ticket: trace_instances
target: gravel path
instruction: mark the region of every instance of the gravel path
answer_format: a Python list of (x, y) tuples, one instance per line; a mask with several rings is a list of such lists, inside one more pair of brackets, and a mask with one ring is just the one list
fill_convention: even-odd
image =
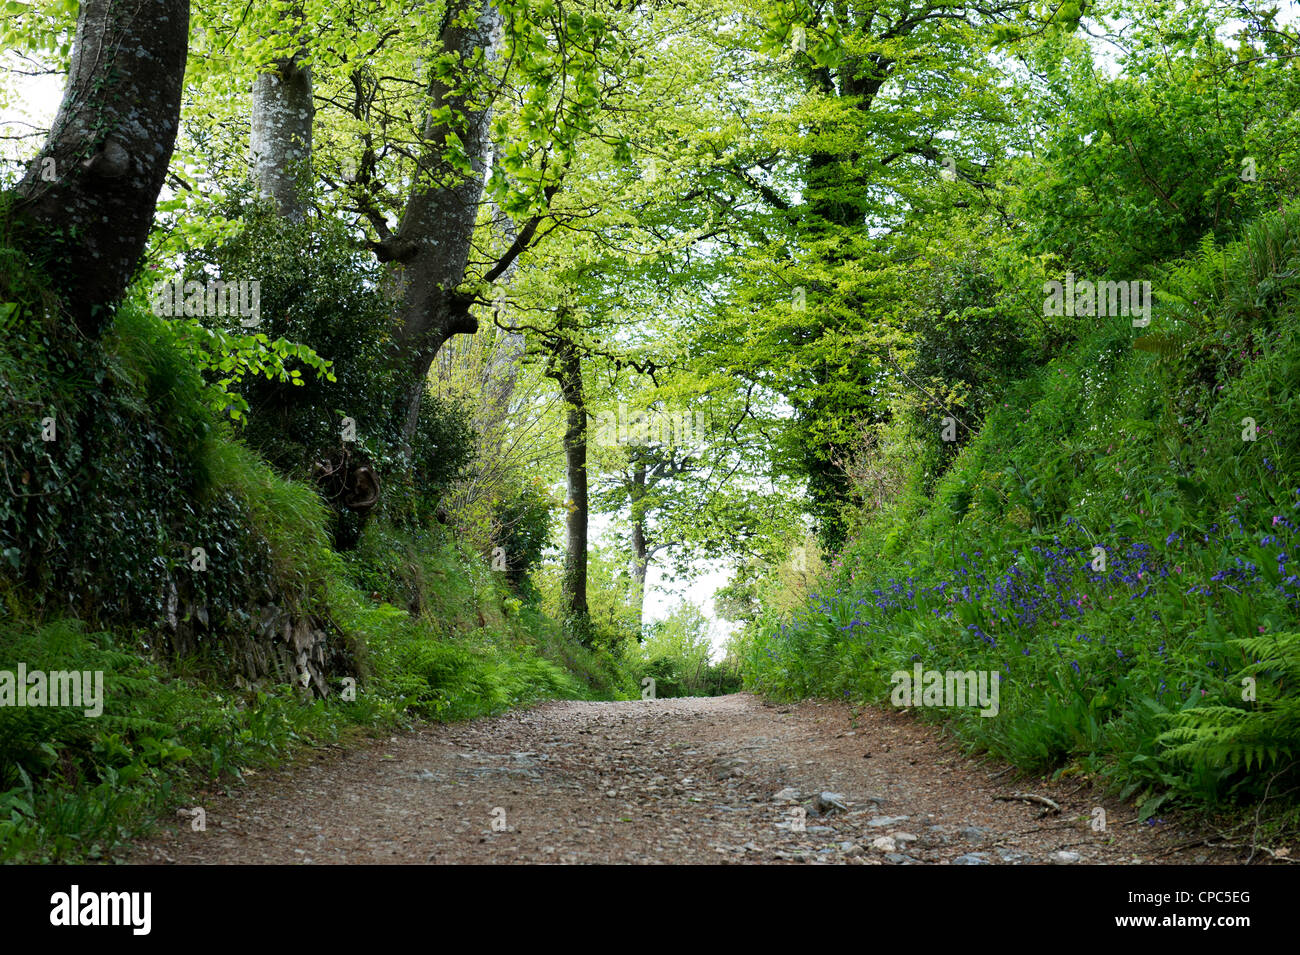
[[(253, 776), (229, 794), (205, 797), (206, 831), (193, 831), (190, 818), (179, 819), (133, 849), (127, 860), (140, 863), (737, 863), (956, 864), (1223, 863), (1234, 859), (1204, 848), (1174, 849), (1193, 838), (1166, 824), (1134, 825), (1132, 808), (1098, 797), (1086, 783), (1017, 779), (1000, 765), (966, 758), (936, 730), (901, 712), (823, 702), (776, 706), (742, 693), (723, 697), (624, 702), (553, 702), (488, 720), (427, 725), (400, 737), (315, 751), (304, 765)], [(1009, 797), (1027, 792), (1059, 803), (1059, 814), (1037, 803)], [(1106, 810), (1105, 831), (1092, 830), (1097, 807)]]

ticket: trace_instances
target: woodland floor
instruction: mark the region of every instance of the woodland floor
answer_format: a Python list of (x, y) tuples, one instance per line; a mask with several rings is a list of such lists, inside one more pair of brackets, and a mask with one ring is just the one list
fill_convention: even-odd
[[(294, 767), (251, 775), (245, 783), (202, 799), (207, 831), (193, 832), (188, 817), (164, 825), (125, 857), (135, 863), (702, 863), (989, 864), (1231, 863), (1243, 855), (1194, 845), (1198, 837), (1167, 822), (1139, 824), (1131, 807), (1099, 796), (1086, 781), (1018, 778), (1002, 764), (967, 758), (936, 729), (905, 713), (826, 702), (774, 705), (742, 693), (723, 697), (621, 702), (552, 702), (494, 718), (456, 724), (430, 724), (393, 738), (319, 750)], [(994, 798), (1026, 793), (1048, 797), (1062, 806), (1059, 815), (1033, 802)], [(1108, 814), (1104, 833), (1089, 826), (1098, 805)], [(819, 799), (824, 790), (838, 795), (842, 810)], [(796, 821), (801, 806), (807, 814), (803, 832)]]

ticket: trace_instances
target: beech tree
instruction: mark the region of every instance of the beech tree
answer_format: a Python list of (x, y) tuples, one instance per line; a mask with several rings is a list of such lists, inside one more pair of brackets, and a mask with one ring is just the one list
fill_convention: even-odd
[(145, 248), (177, 134), (189, 28), (189, 0), (143, 0), (130, 6), (105, 0), (84, 0), (80, 7), (66, 89), (47, 141), (17, 186), (11, 214), (18, 244), (44, 266), (80, 331), (93, 337), (100, 332), (113, 305), (120, 299)]
[(261, 194), (271, 199), (282, 216), (296, 223), (305, 217), (306, 191), (310, 188), (312, 168), (312, 130), (315, 113), (312, 78), (302, 4), (296, 3), (286, 11), (291, 25), (285, 36), (288, 48), (257, 73), (253, 84), (250, 144), (253, 178)]

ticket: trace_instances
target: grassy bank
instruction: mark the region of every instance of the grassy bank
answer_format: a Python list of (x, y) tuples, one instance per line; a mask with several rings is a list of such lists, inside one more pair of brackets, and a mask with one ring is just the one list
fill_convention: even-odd
[(921, 716), (945, 721), (958, 736), (1025, 769), (1097, 774), (1150, 816), (1176, 796), (1205, 807), (1292, 790), (1300, 738), (1300, 581), (1294, 564), (1300, 511), (1300, 349), (1296, 308), (1300, 219), (1290, 212), (1258, 222), (1239, 241), (1169, 265), (1159, 282), (1152, 326), (1136, 329), (1128, 319), (1102, 320), (1063, 355), (1014, 385), (930, 492), (904, 420), (882, 430), (877, 460), (906, 489), (883, 509), (863, 516), (820, 593), (793, 615), (769, 617), (748, 635), (743, 648), (747, 686), (779, 698), (818, 695), (888, 702), (896, 670), (987, 671), (1001, 676), (998, 715), (982, 718), (974, 708), (922, 708)]

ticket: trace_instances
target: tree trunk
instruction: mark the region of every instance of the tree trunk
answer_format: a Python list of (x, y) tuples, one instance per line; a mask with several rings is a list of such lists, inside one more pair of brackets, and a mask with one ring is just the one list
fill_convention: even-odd
[(566, 428), (564, 438), (567, 489), (566, 552), (562, 589), (562, 608), (577, 634), (586, 635), (589, 616), (587, 593), (587, 562), (589, 502), (588, 496), (586, 408), (580, 357), (574, 344), (567, 337), (557, 337), (551, 341), (551, 355), (547, 374), (558, 382), (566, 405)]
[[(293, 222), (302, 222), (306, 213), (306, 197), (309, 192), (314, 109), (311, 69), (302, 63), (308, 52), (300, 48), (293, 56), (275, 61), (273, 71), (258, 73), (254, 82), (250, 142), (254, 181), (262, 195), (273, 200), (280, 215)], [(301, 11), (295, 11), (296, 17), (300, 20)]]
[[(486, 95), (480, 88), (474, 100), (458, 93), (434, 72), (430, 82), (431, 114), (422, 133), (423, 149), (415, 185), (396, 232), (380, 241), (376, 251), (381, 260), (394, 262), (391, 287), (397, 294), (399, 327), (396, 336), (399, 366), (407, 381), (402, 435), (407, 446), (414, 437), (420, 401), (433, 358), (450, 336), (477, 332), (478, 321), (469, 311), (471, 300), (456, 291), (464, 279), (482, 192), (489, 147), (490, 106), (481, 101)], [(479, 51), (491, 52), (500, 19), (490, 0), (459, 0), (450, 5), (441, 37), (444, 53), (455, 54), (464, 65)], [(456, 169), (448, 159), (450, 128), (433, 116), (445, 107), (465, 118), (454, 130), (469, 160), (470, 172)], [(469, 26), (459, 24), (461, 13), (477, 5), (477, 15)]]
[(633, 594), (636, 613), (637, 634), (641, 633), (643, 618), (645, 587), (648, 569), (648, 556), (645, 529), (646, 521), (643, 507), (641, 503), (646, 494), (646, 464), (640, 460), (634, 468), (629, 498), (632, 527), (631, 531)]
[(15, 232), (21, 247), (44, 265), (55, 286), (61, 292), (78, 328), (86, 335), (97, 336), (128, 285), (146, 242), (177, 134), (189, 25), (189, 0), (139, 0), (130, 4), (99, 0), (81, 0), (68, 83), (47, 142), (18, 185), (13, 217), (21, 224)]

